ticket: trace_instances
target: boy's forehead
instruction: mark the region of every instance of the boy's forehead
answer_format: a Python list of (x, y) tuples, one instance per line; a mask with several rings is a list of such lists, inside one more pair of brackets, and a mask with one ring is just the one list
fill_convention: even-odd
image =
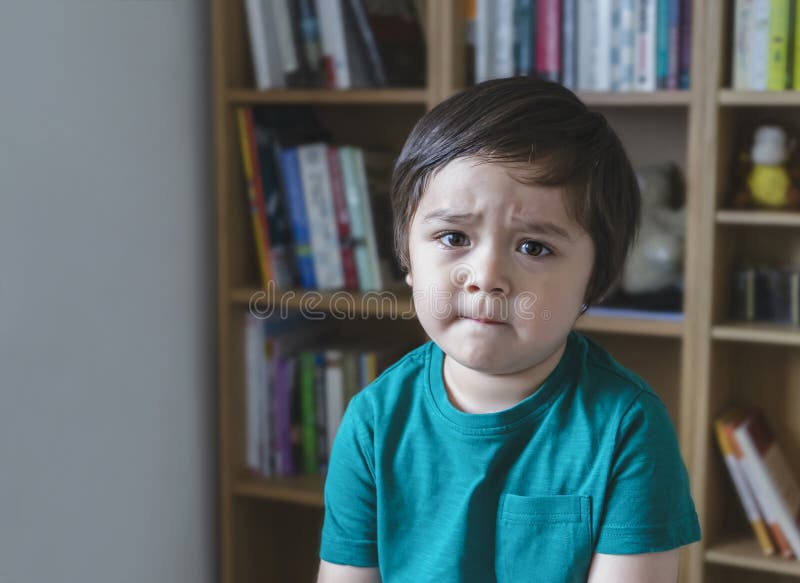
[(554, 219), (560, 218), (568, 222), (564, 201), (564, 188), (520, 183), (521, 171), (516, 167), (498, 163), (477, 161), (473, 159), (457, 159), (447, 164), (433, 175), (422, 195), (417, 211), (418, 215), (446, 209), (455, 213), (469, 213), (502, 212), (509, 215), (516, 214), (541, 216), (547, 215)]

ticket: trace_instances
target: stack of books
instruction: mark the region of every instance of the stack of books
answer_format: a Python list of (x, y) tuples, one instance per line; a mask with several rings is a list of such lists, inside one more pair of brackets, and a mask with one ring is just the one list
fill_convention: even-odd
[(471, 0), (467, 12), (467, 37), (474, 50), (474, 81), (519, 75), (538, 75), (563, 84), (570, 89), (580, 91), (653, 91), (661, 89), (689, 89), (690, 83), (692, 0)]
[(263, 286), (268, 287), (271, 282), (279, 288), (300, 287), (306, 289), (369, 291), (383, 289), (399, 281), (402, 276), (391, 254), (391, 236), (383, 233), (379, 240), (375, 224), (381, 224), (391, 233), (391, 211), (389, 207), (388, 183), (395, 157), (388, 153), (317, 141), (288, 146), (281, 143), (277, 131), (256, 122), (253, 109), (241, 106), (237, 111), (242, 159), (254, 236)]
[(244, 315), (246, 390), (246, 467), (251, 474), (259, 477), (296, 475), (302, 473), (325, 472), (335, 436), (347, 405), (354, 394), (374, 380), (386, 368), (412, 347), (399, 341), (376, 348), (374, 341), (360, 344), (336, 342), (326, 335), (325, 324), (296, 318), (261, 319), (250, 313)]
[(258, 90), (291, 87), (315, 87), (333, 89), (345, 89), (376, 86), (425, 86), (425, 38), (421, 18), (424, 14), (422, 2), (408, 0), (281, 0), (244, 0), (255, 80)]
[(796, 9), (796, 0), (736, 0), (734, 11), (734, 27), (732, 45), (732, 85), (735, 90), (762, 90), (779, 91), (789, 89), (800, 89), (800, 41), (796, 32), (800, 29), (800, 13)]
[(745, 512), (764, 554), (797, 559), (800, 555), (800, 490), (793, 469), (789, 465), (762, 411), (755, 407), (747, 408), (734, 407), (715, 421), (715, 434), (726, 464)]

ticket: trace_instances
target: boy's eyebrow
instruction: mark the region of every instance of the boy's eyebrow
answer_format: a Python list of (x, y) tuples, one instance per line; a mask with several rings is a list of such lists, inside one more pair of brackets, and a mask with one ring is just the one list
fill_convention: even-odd
[[(524, 230), (554, 236), (570, 241), (573, 240), (566, 229), (552, 222), (546, 221), (527, 220), (515, 217), (513, 220), (514, 224)], [(473, 223), (476, 216), (472, 213), (455, 213), (445, 209), (436, 209), (426, 214), (423, 218), (423, 222), (441, 221), (455, 224), (464, 223)]]

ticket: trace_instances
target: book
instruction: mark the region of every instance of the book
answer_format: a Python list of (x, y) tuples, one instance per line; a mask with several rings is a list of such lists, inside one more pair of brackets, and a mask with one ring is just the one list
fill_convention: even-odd
[(337, 147), (329, 146), (327, 150), (328, 164), (334, 213), (336, 224), (344, 278), (344, 288), (350, 290), (359, 290), (357, 270), (351, 238), (351, 228), (345, 192), (344, 180)]
[(303, 190), (299, 159), (296, 148), (287, 148), (280, 151), (284, 196), (292, 228), (294, 247), (293, 252), (300, 284), (304, 289), (316, 289), (317, 283), (310, 240), (310, 229)]
[(245, 351), (245, 441), (246, 445), (245, 462), (248, 471), (257, 476), (269, 471), (269, 467), (263, 464), (265, 442), (262, 436), (264, 431), (268, 431), (266, 416), (268, 381), (268, 361), (265, 350), (265, 337), (263, 321), (249, 312), (244, 313)]
[(656, 36), (657, 14), (657, 0), (639, 0), (637, 7), (635, 68), (636, 72), (636, 89), (640, 91), (653, 91), (657, 88), (656, 81)]
[[(536, 30), (537, 56), (537, 73), (543, 78), (558, 82), (561, 78), (562, 70), (561, 54), (562, 12), (561, 0), (537, 0)], [(600, 0), (603, 2), (608, 0)]]
[(514, 34), (514, 0), (493, 0), (492, 8), (494, 12), (492, 37), (494, 45), (492, 49), (491, 78), (511, 77), (515, 74), (515, 62), (513, 46)]
[(562, 84), (566, 87), (572, 90), (577, 90), (577, 83), (578, 41), (577, 34), (578, 18), (577, 14), (578, 8), (578, 0), (562, 0)]
[(736, 0), (734, 11), (733, 61), (733, 70), (732, 83), (734, 89), (745, 90), (749, 88), (751, 61), (753, 22), (752, 13), (754, 0)]
[(286, 82), (278, 46), (278, 40), (272, 29), (272, 15), (270, 11), (270, 5), (262, 0), (245, 0), (245, 9), (251, 56), (253, 64), (256, 87), (263, 90), (286, 87)]
[(298, 146), (297, 151), (302, 182), (302, 188), (308, 220), (312, 255), (317, 287), (321, 289), (341, 289), (344, 285), (344, 274), (339, 240), (334, 213), (330, 174), (328, 169), (327, 144), (319, 142)]
[(494, 77), (494, 53), (495, 49), (494, 34), (494, 13), (492, 0), (477, 0), (477, 9), (475, 48), (475, 82), (478, 83), (485, 81)]
[(750, 408), (733, 430), (736, 442), (741, 449), (746, 470), (753, 483), (758, 499), (762, 502), (762, 506), (772, 513), (777, 529), (773, 528), (773, 533), (784, 557), (800, 557), (800, 488), (773, 433), (763, 413), (758, 408)]
[(776, 550), (769, 533), (769, 528), (758, 505), (752, 486), (745, 471), (742, 460), (742, 453), (734, 439), (728, 434), (732, 432), (733, 423), (744, 414), (736, 407), (715, 420), (714, 425), (715, 434), (720, 450), (744, 511), (762, 550), (764, 555), (774, 555)]
[(246, 184), (245, 188), (249, 205), (253, 233), (263, 287), (267, 287), (273, 276), (270, 254), (269, 238), (267, 221), (256, 148), (252, 114), (251, 108), (246, 107), (239, 107), (236, 111), (239, 132), (241, 156)]
[(750, 77), (749, 90), (767, 90), (768, 84), (768, 78), (770, 18), (770, 0), (754, 0), (752, 18), (753, 22), (750, 69)]
[(319, 470), (318, 459), (318, 451), (316, 409), (316, 381), (315, 377), (316, 367), (314, 352), (304, 352), (299, 355), (299, 374), (300, 414), (302, 433), (302, 468), (305, 473), (315, 473)]
[(787, 81), (789, 58), (790, 7), (790, 0), (771, 0), (770, 5), (769, 28), (769, 53), (767, 69), (767, 89), (773, 91), (780, 91), (786, 89), (788, 85)]
[(679, 29), (679, 56), (678, 85), (679, 89), (689, 89), (691, 81), (691, 58), (692, 36), (692, 4), (693, 0), (680, 0), (679, 17), (680, 22)]

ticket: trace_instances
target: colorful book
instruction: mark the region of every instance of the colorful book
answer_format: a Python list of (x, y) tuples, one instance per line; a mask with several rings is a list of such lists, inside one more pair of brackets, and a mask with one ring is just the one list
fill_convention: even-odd
[(562, 0), (562, 84), (566, 87), (572, 90), (577, 90), (578, 60), (578, 39), (577, 35), (578, 19), (578, 0)]
[(750, 71), (751, 75), (749, 89), (760, 91), (767, 90), (768, 86), (769, 50), (770, 42), (769, 38), (770, 28), (770, 20), (771, 0), (754, 0), (752, 17), (753, 21), (751, 62)]
[(299, 380), (302, 456), (302, 467), (304, 472), (309, 474), (318, 472), (318, 451), (315, 394), (315, 374), (316, 364), (313, 352), (302, 352), (299, 356)]
[(671, 0), (657, 0), (656, 39), (656, 81), (658, 89), (666, 89), (668, 76), (669, 48), (669, 29), (670, 21), (669, 16)]
[(656, 34), (657, 12), (657, 0), (639, 0), (637, 7), (635, 68), (636, 66), (636, 89), (640, 91), (653, 91), (657, 89), (656, 78)]
[(732, 80), (733, 88), (739, 90), (749, 90), (751, 61), (752, 56), (753, 10), (754, 0), (736, 0), (734, 15), (733, 60), (733, 69)]
[(245, 8), (252, 62), (253, 62), (256, 87), (263, 90), (286, 87), (286, 81), (279, 52), (277, 38), (272, 29), (272, 17), (269, 4), (260, 0), (245, 0)]
[(742, 413), (739, 409), (734, 409), (715, 420), (714, 427), (718, 444), (745, 513), (764, 554), (769, 555), (775, 554), (776, 550), (769, 534), (769, 528), (758, 505), (753, 488), (743, 467), (742, 454), (735, 440), (729, 439), (729, 432), (732, 432), (733, 424), (736, 420), (741, 418)]
[(561, 58), (562, 7), (561, 0), (537, 0), (536, 30), (537, 56), (537, 73), (543, 78), (558, 82), (560, 80), (562, 67)]
[(778, 528), (773, 527), (773, 533), (784, 557), (800, 557), (800, 488), (766, 419), (760, 410), (751, 408), (740, 422), (736, 424), (733, 432), (736, 442), (741, 449), (746, 470), (752, 481), (758, 499), (763, 507), (771, 513)]
[(679, 89), (689, 89), (691, 80), (691, 58), (692, 36), (692, 0), (680, 0), (679, 17), (680, 22), (679, 31)]
[(239, 132), (241, 152), (244, 174), (246, 182), (246, 191), (249, 204), (257, 255), (263, 285), (265, 288), (272, 279), (272, 267), (270, 257), (269, 237), (263, 193), (260, 187), (261, 181), (255, 141), (252, 111), (249, 107), (239, 107), (236, 111)]

